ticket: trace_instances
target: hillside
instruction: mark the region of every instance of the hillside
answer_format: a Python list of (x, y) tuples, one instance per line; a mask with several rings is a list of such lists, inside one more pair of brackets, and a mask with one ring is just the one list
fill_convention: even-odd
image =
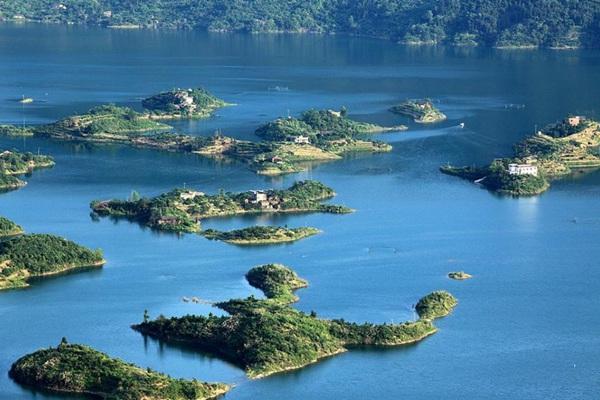
[(140, 3), (123, 0), (65, 0), (60, 3), (45, 0), (12, 0), (0, 2), (0, 16), (5, 19), (31, 20), (49, 22), (89, 24), (112, 27), (193, 28), (214, 31), (271, 32), (308, 32), (341, 33), (379, 37), (412, 44), (437, 43), (507, 47), (567, 47), (578, 46), (597, 47), (600, 43), (600, 2), (592, 0), (372, 0), (367, 2), (350, 0), (185, 0), (174, 2), (166, 0), (148, 0)]
[(13, 364), (9, 373), (10, 377), (19, 383), (37, 388), (61, 393), (82, 394), (95, 398), (130, 400), (202, 400), (215, 397), (229, 390), (228, 385), (207, 383), (191, 380), (175, 379), (149, 369), (144, 369), (109, 356), (86, 346), (68, 343), (64, 340), (55, 348), (43, 349), (22, 357)]

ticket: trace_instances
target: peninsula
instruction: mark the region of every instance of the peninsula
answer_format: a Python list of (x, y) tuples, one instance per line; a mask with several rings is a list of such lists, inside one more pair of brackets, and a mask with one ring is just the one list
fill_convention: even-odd
[(201, 234), (207, 238), (213, 240), (218, 240), (237, 245), (264, 245), (286, 243), (297, 241), (320, 233), (320, 230), (310, 227), (289, 228), (285, 227), (269, 226), (255, 226), (226, 232), (210, 229), (202, 231)]
[(145, 320), (132, 328), (143, 334), (168, 342), (188, 344), (194, 348), (223, 358), (244, 369), (250, 378), (259, 378), (283, 371), (300, 368), (324, 358), (358, 346), (398, 346), (416, 342), (436, 332), (432, 320), (448, 313), (456, 304), (456, 300), (445, 292), (436, 292), (422, 299), (417, 311), (421, 317), (416, 321), (394, 324), (360, 324), (337, 320), (318, 319), (315, 313), (306, 314), (291, 307), (290, 303), (296, 300), (292, 290), (306, 286), (306, 281), (302, 280), (289, 268), (279, 265), (266, 265), (248, 271), (247, 278), (250, 284), (264, 291), (266, 299), (248, 298), (217, 303), (216, 306), (230, 314), (225, 316), (199, 316), (189, 315), (181, 317), (166, 318), (162, 316), (155, 320)]
[(30, 234), (16, 236), (0, 242), (0, 290), (26, 287), (29, 286), (28, 281), (32, 278), (49, 276), (84, 267), (101, 267), (105, 262), (100, 250), (92, 251), (75, 243), (59, 237), (45, 234)]
[(209, 117), (219, 108), (231, 105), (218, 98), (204, 88), (196, 88), (194, 89), (176, 89), (151, 96), (142, 101), (142, 105), (149, 114), (150, 118), (163, 119), (177, 119), (181, 118), (200, 119)]
[(65, 339), (56, 348), (42, 349), (18, 359), (12, 366), (9, 372), (10, 377), (18, 383), (38, 389), (61, 393), (77, 394), (95, 398), (130, 400), (201, 400), (213, 398), (226, 392), (231, 388), (227, 385), (218, 383), (208, 383), (191, 380), (178, 379), (116, 359), (84, 345), (68, 344)]
[(4, 150), (0, 152), (0, 190), (12, 190), (26, 185), (26, 182), (16, 176), (30, 173), (36, 169), (54, 167), (54, 162), (51, 157), (43, 155), (35, 155), (29, 152), (23, 153), (15, 151)]
[(12, 221), (6, 218), (0, 216), (0, 239), (13, 236), (19, 235), (25, 232), (23, 228)]
[(528, 196), (540, 194), (550, 187), (550, 181), (567, 175), (576, 170), (588, 170), (600, 167), (600, 156), (597, 149), (600, 145), (600, 126), (598, 122), (579, 116), (572, 116), (549, 126), (522, 141), (515, 146), (515, 154), (513, 158), (495, 159), (489, 166), (481, 167), (462, 167), (444, 166), (439, 169), (444, 173), (476, 182), (491, 191), (508, 194), (515, 196)]
[(353, 212), (348, 207), (324, 204), (323, 201), (335, 196), (335, 192), (330, 188), (317, 181), (301, 181), (284, 190), (259, 190), (236, 193), (223, 192), (213, 195), (187, 189), (176, 189), (153, 198), (145, 198), (125, 200), (92, 201), (91, 210), (99, 216), (109, 216), (119, 218), (128, 218), (155, 229), (159, 230), (183, 233), (188, 232), (198, 232), (200, 228), (199, 221), (206, 218), (234, 216), (246, 214), (319, 212), (339, 214)]
[(416, 100), (408, 100), (390, 108), (390, 111), (394, 113), (408, 116), (413, 118), (416, 123), (434, 123), (442, 121), (446, 119), (446, 115), (439, 111), (433, 104), (431, 100), (427, 99), (418, 99)]
[[(368, 138), (374, 133), (407, 129), (403, 126), (387, 128), (348, 119), (345, 111), (311, 110), (303, 113), (300, 119), (280, 119), (260, 127), (255, 133), (264, 140), (259, 142), (240, 140), (216, 134), (211, 137), (184, 135), (171, 132), (173, 128), (156, 120), (159, 111), (148, 113), (139, 113), (129, 108), (112, 105), (103, 105), (92, 108), (85, 114), (68, 117), (53, 123), (39, 126), (16, 127), (7, 125), (0, 127), (0, 134), (12, 136), (40, 136), (60, 140), (119, 144), (168, 151), (192, 153), (211, 158), (240, 161), (259, 174), (272, 175), (299, 172), (307, 169), (309, 163), (336, 160), (350, 153), (362, 152), (377, 153), (391, 151), (391, 145)], [(146, 100), (148, 107), (160, 108), (163, 100)], [(162, 115), (173, 117), (172, 111)], [(212, 108), (208, 105), (205, 111)]]

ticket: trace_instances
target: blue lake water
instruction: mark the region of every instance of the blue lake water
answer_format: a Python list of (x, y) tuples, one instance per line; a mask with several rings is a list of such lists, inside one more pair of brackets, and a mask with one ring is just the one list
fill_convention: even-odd
[[(57, 344), (63, 336), (134, 363), (176, 376), (236, 384), (226, 399), (506, 399), (596, 399), (600, 390), (600, 172), (591, 172), (557, 182), (541, 197), (516, 199), (496, 196), (466, 182), (438, 173), (441, 163), (476, 164), (511, 153), (512, 144), (542, 125), (574, 112), (600, 118), (600, 51), (503, 51), (487, 49), (413, 48), (377, 40), (331, 36), (205, 34), (194, 32), (119, 31), (75, 27), (0, 24), (0, 123), (45, 123), (107, 101), (137, 107), (142, 97), (173, 87), (203, 86), (237, 106), (222, 109), (210, 120), (173, 123), (179, 131), (206, 136), (218, 129), (227, 135), (256, 140), (253, 131), (264, 121), (312, 108), (348, 108), (353, 118), (383, 124), (408, 123), (410, 131), (379, 136), (395, 147), (390, 154), (356, 156), (316, 166), (304, 173), (273, 178), (257, 176), (241, 164), (221, 163), (195, 156), (109, 146), (89, 146), (35, 139), (0, 139), (0, 146), (52, 154), (57, 166), (33, 173), (26, 188), (0, 195), (0, 214), (16, 221), (30, 231), (62, 235), (90, 247), (103, 249), (108, 262), (102, 270), (77, 273), (36, 282), (28, 289), (0, 293), (0, 399), (59, 399), (65, 397), (34, 392), (12, 382), (6, 374), (12, 362), (28, 352)], [(448, 289), (460, 300), (454, 314), (437, 322), (440, 332), (417, 345), (392, 349), (354, 350), (300, 370), (251, 382), (237, 367), (190, 350), (147, 340), (129, 328), (148, 309), (151, 316), (210, 312), (210, 306), (182, 302), (184, 296), (215, 300), (261, 294), (246, 283), (243, 274), (255, 265), (272, 262), (288, 264), (311, 284), (300, 292), (299, 310), (360, 322), (398, 322), (414, 318), (412, 305), (422, 296), (435, 289)], [(90, 200), (128, 196), (133, 189), (149, 197), (183, 184), (207, 192), (289, 187), (297, 179), (320, 179), (339, 193), (333, 201), (357, 209), (351, 216), (314, 214), (208, 220), (203, 226), (227, 229), (261, 223), (317, 226), (324, 233), (291, 245), (241, 248), (191, 235), (181, 237), (157, 233), (126, 221), (92, 220), (89, 215)], [(431, 97), (450, 118), (438, 125), (422, 127), (386, 111), (392, 104), (412, 97)], [(469, 282), (450, 281), (445, 274), (460, 269), (475, 275)], [(24, 106), (14, 101), (24, 95), (37, 101)]]

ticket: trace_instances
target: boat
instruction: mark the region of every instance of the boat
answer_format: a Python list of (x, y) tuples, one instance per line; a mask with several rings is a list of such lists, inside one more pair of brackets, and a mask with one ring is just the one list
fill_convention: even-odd
[(465, 123), (461, 122), (459, 125), (459, 129), (460, 127), (461, 129), (465, 127)]
[(34, 101), (33, 98), (25, 97), (23, 95), (22, 99), (19, 100), (19, 103), (26, 104), (32, 103)]

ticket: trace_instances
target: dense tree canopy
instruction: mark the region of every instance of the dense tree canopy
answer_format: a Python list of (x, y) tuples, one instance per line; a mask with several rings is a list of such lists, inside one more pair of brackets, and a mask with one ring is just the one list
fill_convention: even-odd
[(368, 35), (415, 43), (433, 43), (476, 44), (506, 46), (599, 46), (600, 2), (593, 0), (143, 0), (64, 0), (60, 2), (52, 0), (0, 0), (0, 18), (26, 18), (41, 21), (87, 23), (109, 26), (128, 24), (157, 27), (199, 28), (216, 31), (289, 32), (330, 32)]

